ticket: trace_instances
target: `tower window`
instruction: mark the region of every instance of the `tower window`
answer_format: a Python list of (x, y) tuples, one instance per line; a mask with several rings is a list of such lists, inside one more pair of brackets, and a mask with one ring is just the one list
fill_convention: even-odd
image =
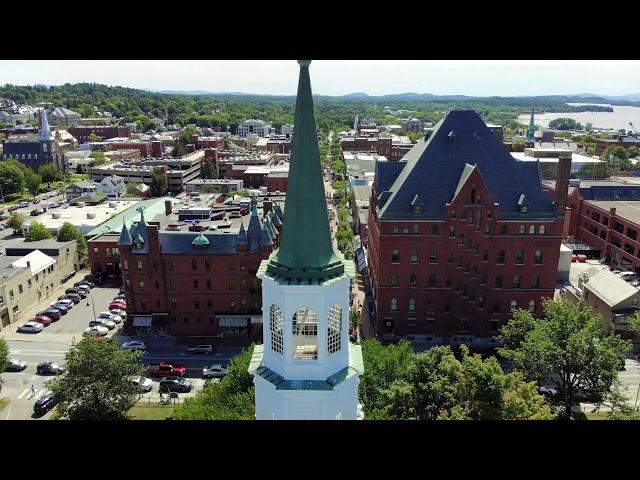
[(294, 314), (292, 324), (292, 337), (293, 359), (298, 360), (316, 360), (318, 357), (318, 344), (317, 342), (318, 328), (317, 316), (311, 309), (300, 309)]
[(328, 322), (328, 355), (338, 352), (341, 348), (342, 313), (342, 307), (339, 305), (333, 305), (329, 311)]
[(281, 309), (276, 305), (271, 305), (270, 310), (270, 322), (271, 344), (271, 348), (273, 351), (282, 355), (283, 353), (283, 317)]

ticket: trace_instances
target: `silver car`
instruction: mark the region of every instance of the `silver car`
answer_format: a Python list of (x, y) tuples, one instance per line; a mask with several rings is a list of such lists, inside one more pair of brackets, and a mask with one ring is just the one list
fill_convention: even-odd
[(146, 342), (138, 340), (134, 340), (123, 343), (122, 345), (121, 345), (124, 349), (136, 351), (140, 351), (144, 352), (148, 349), (147, 348)]
[(90, 321), (89, 324), (90, 327), (95, 327), (95, 326), (108, 328), (110, 330), (114, 329), (116, 325), (113, 321), (107, 319), (101, 318), (97, 318), (95, 319)]
[(101, 326), (93, 326), (95, 327), (90, 327), (86, 329), (83, 333), (83, 336), (103, 336), (107, 335), (108, 331), (108, 328)]
[(42, 331), (44, 327), (44, 325), (40, 323), (36, 322), (26, 322), (18, 327), (17, 331), (21, 332), (32, 333), (38, 333)]
[(101, 312), (98, 314), (98, 318), (103, 319), (109, 320), (114, 322), (119, 325), (122, 321), (122, 317), (118, 315), (116, 315), (110, 312)]
[(130, 377), (131, 382), (138, 386), (142, 393), (147, 393), (151, 391), (153, 387), (153, 381), (149, 378), (137, 376)]
[(221, 378), (227, 375), (227, 369), (218, 363), (213, 365), (208, 365), (203, 368), (202, 376), (206, 378)]

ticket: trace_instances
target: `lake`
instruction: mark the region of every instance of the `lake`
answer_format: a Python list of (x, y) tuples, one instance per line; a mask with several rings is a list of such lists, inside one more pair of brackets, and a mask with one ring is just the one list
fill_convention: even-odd
[[(571, 118), (579, 122), (584, 126), (588, 121), (592, 124), (594, 128), (609, 129), (613, 129), (618, 130), (622, 128), (635, 131), (640, 129), (640, 107), (628, 106), (613, 106), (606, 104), (598, 104), (604, 106), (611, 106), (614, 112), (563, 112), (539, 114), (535, 113), (535, 124), (540, 126), (547, 127), (550, 121), (557, 118)], [(525, 125), (529, 124), (530, 114), (523, 114), (518, 117), (518, 120)], [(576, 106), (585, 105), (595, 105), (587, 103), (568, 103), (568, 105)], [(629, 122), (633, 122), (634, 128), (629, 125)]]

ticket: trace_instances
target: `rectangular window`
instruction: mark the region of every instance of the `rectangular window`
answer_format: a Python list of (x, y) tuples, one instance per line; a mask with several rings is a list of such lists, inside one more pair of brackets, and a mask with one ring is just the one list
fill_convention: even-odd
[(431, 231), (432, 229), (432, 235), (439, 235), (439, 226), (437, 225), (432, 225)]
[(196, 259), (192, 259), (192, 270), (197, 270), (197, 261)]
[(502, 274), (498, 274), (495, 278), (494, 288), (502, 288), (503, 286), (503, 278)]
[(420, 234), (420, 225), (418, 224), (414, 224), (413, 227), (413, 233), (416, 234)]
[(207, 279), (206, 282), (206, 289), (209, 291), (213, 290), (212, 289), (212, 281), (211, 279)]
[(534, 275), (532, 279), (532, 288), (539, 288), (540, 282), (540, 275)]
[(613, 235), (612, 234), (611, 242), (613, 245), (619, 248), (621, 248), (622, 244), (621, 240), (617, 237)]
[(137, 268), (138, 270), (142, 270), (143, 268), (143, 262), (142, 260), (138, 260), (137, 263)]
[(518, 264), (523, 264), (524, 260), (524, 251), (522, 250), (517, 250), (516, 252), (516, 256), (515, 263)]
[(140, 306), (143, 311), (147, 310), (147, 303), (146, 299), (142, 298), (141, 300), (140, 298)]
[(399, 226), (397, 225), (393, 225), (393, 234), (399, 234)]
[(409, 229), (408, 225), (404, 225), (403, 228), (403, 234), (409, 234)]
[(456, 226), (452, 225), (450, 227), (450, 232), (449, 236), (451, 237), (455, 237), (455, 227)]
[(499, 328), (499, 320), (493, 319), (491, 320), (490, 321), (490, 325), (489, 327), (491, 332), (497, 332)]
[(197, 291), (198, 289), (199, 291), (199, 281), (196, 279), (194, 279), (193, 282), (192, 289)]
[(229, 281), (229, 290), (235, 290), (235, 280), (231, 279)]
[(614, 222), (614, 224), (613, 229), (617, 232), (623, 234), (624, 234), (624, 226), (618, 222)]
[(448, 264), (452, 264), (454, 263), (454, 259), (453, 252), (449, 252), (447, 262)]
[(125, 260), (123, 262), (123, 268), (125, 271), (128, 270), (128, 262), (129, 261)]
[(18, 287), (19, 294), (22, 294), (23, 293), (23, 289), (22, 284), (19, 284)]
[(173, 271), (174, 269), (174, 264), (173, 260), (168, 260), (167, 263), (168, 269), (169, 271)]
[(28, 279), (28, 288), (31, 288), (32, 286), (32, 280), (30, 279)]
[(98, 247), (94, 247), (93, 249), (93, 253), (96, 254), (100, 253), (99, 252), (99, 248)]
[(174, 290), (176, 289), (175, 280), (173, 279), (169, 279), (169, 288), (170, 290)]
[(211, 269), (210, 261), (209, 259), (205, 259), (204, 261), (205, 267), (205, 271), (210, 271)]
[(213, 308), (213, 299), (210, 297), (208, 297), (207, 300), (207, 307), (209, 308)]
[(177, 310), (177, 302), (175, 298), (173, 298), (170, 300), (171, 306), (171, 308), (175, 310), (176, 308)]
[(431, 253), (430, 257), (430, 261), (428, 261), (432, 264), (436, 264), (437, 262), (437, 250), (432, 250)]
[(145, 285), (144, 282), (145, 281), (139, 281), (139, 290), (144, 290)]
[(513, 287), (516, 288), (520, 288), (521, 284), (521, 279), (520, 275), (515, 274), (513, 281)]
[(199, 299), (200, 298), (196, 297), (194, 299), (194, 307), (195, 309), (199, 309), (200, 305)]

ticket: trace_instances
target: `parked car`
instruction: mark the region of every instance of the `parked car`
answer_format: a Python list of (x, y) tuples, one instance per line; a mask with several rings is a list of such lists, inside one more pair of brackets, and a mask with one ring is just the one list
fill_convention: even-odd
[(147, 348), (146, 342), (138, 340), (131, 340), (133, 341), (126, 342), (122, 344), (122, 348), (135, 351), (140, 351), (144, 352), (148, 349)]
[(62, 299), (60, 300), (64, 300), (64, 298), (71, 300), (74, 304), (78, 304), (82, 300), (82, 296), (78, 294), (72, 293), (68, 294), (66, 294), (66, 296)]
[(67, 305), (69, 309), (73, 307), (74, 304), (73, 300), (67, 298), (63, 298), (58, 300), (54, 303), (65, 305)]
[(89, 321), (89, 326), (92, 327), (105, 327), (109, 330), (110, 330), (114, 329), (116, 324), (112, 321), (108, 319), (100, 318), (96, 318), (96, 319)]
[(53, 408), (57, 403), (56, 399), (53, 392), (47, 391), (35, 402), (34, 407), (34, 413), (40, 416), (45, 414)]
[(84, 330), (83, 335), (88, 337), (93, 336), (105, 336), (108, 332), (108, 328), (107, 328), (103, 326), (94, 326), (88, 328)]
[(88, 285), (84, 284), (83, 284), (77, 287), (79, 290), (79, 292), (78, 293), (83, 296), (83, 298), (87, 296), (91, 291), (91, 289)]
[(186, 366), (175, 366), (168, 362), (161, 362), (158, 364), (146, 366), (148, 367), (145, 370), (145, 375), (148, 377), (183, 377), (186, 371)]
[(39, 211), (41, 210), (35, 209), (30, 212), (30, 216), (37, 216), (44, 212)]
[(585, 263), (587, 259), (587, 257), (586, 256), (582, 254), (578, 254), (577, 257), (577, 261), (580, 263)]
[(29, 202), (24, 201), (17, 204), (18, 208), (25, 208), (29, 206)]
[(43, 324), (31, 321), (32, 322), (27, 322), (19, 326), (17, 330), (18, 332), (33, 333), (38, 333), (42, 331), (44, 327)]
[(50, 317), (42, 315), (38, 315), (32, 320), (31, 321), (39, 323), (45, 326), (47, 326), (51, 324), (53, 320)]
[(634, 280), (638, 278), (638, 274), (634, 272), (626, 271), (618, 274), (619, 277), (629, 282)]
[(554, 396), (558, 394), (558, 390), (554, 387), (546, 386), (543, 386), (539, 387), (538, 392), (543, 395)]
[(163, 378), (159, 383), (159, 392), (179, 392), (183, 393), (190, 392), (192, 388), (191, 382), (186, 380), (183, 378)]
[(9, 359), (5, 368), (6, 373), (7, 372), (18, 372), (23, 370), (27, 368), (28, 364), (26, 361), (20, 360), (13, 358)]
[(42, 312), (37, 313), (36, 316), (46, 316), (50, 318), (54, 321), (56, 321), (60, 319), (62, 314), (60, 310), (52, 308), (50, 308)]
[(56, 375), (64, 373), (65, 367), (57, 363), (50, 361), (46, 361), (48, 362), (43, 362), (37, 365), (37, 373), (41, 375), (48, 374), (52, 374)]
[(76, 294), (80, 292), (79, 288), (75, 287), (71, 287), (73, 288), (68, 288), (65, 290), (65, 294), (76, 293)]
[(198, 354), (212, 354), (214, 350), (213, 349), (212, 345), (197, 345), (197, 346), (189, 348), (188, 347), (188, 351), (189, 353)]
[(74, 288), (88, 288), (89, 290), (92, 288), (90, 284), (88, 282), (84, 281), (79, 281), (74, 284)]
[(66, 315), (71, 308), (69, 305), (65, 303), (56, 302), (51, 305), (51, 307), (56, 309), (59, 310), (62, 315)]
[(576, 263), (578, 260), (578, 258), (576, 254), (572, 254), (572, 263)]
[(202, 372), (202, 376), (206, 378), (221, 378), (227, 375), (227, 369), (218, 363), (213, 365), (208, 365), (204, 367)]
[(104, 311), (105, 312), (101, 312), (98, 314), (98, 318), (100, 318), (110, 320), (118, 324), (122, 322), (122, 317), (113, 313)]
[(14, 206), (7, 207), (9, 208), (7, 209), (9, 212), (13, 212), (19, 209), (20, 208), (16, 205), (12, 205)]
[(82, 284), (86, 284), (87, 285), (91, 288), (95, 288), (96, 284), (89, 280), (90, 279), (86, 279), (82, 281)]
[(151, 379), (140, 376), (131, 376), (130, 379), (132, 383), (139, 387), (140, 393), (147, 393), (151, 391), (153, 387), (153, 382)]
[(111, 313), (122, 318), (123, 320), (127, 318), (127, 314), (124, 310), (118, 309), (117, 309), (110, 310), (110, 314)]
[(126, 311), (127, 309), (127, 308), (126, 304), (118, 302), (113, 302), (108, 306), (109, 310), (118, 309)]
[(115, 296), (112, 301), (113, 302), (120, 301), (124, 303), (126, 303), (126, 297), (124, 294), (120, 294), (120, 295)]

